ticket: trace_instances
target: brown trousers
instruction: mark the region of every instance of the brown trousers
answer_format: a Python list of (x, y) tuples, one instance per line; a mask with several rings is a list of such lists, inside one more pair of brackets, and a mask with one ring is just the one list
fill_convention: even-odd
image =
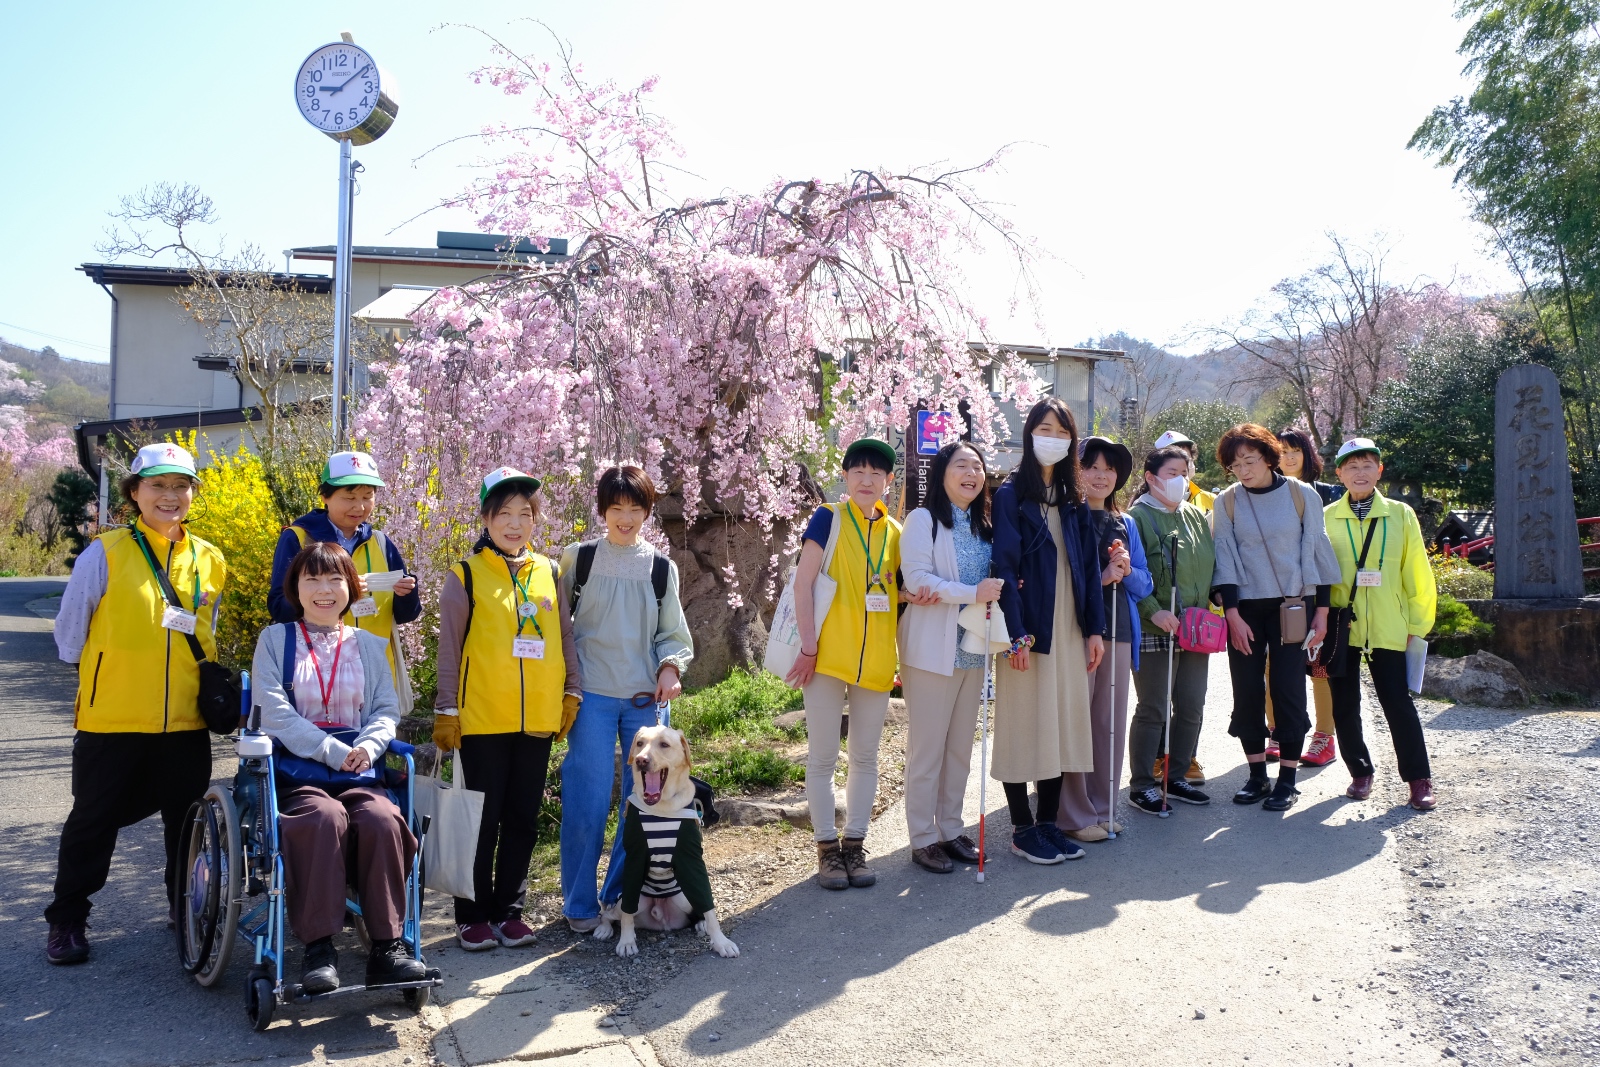
[(285, 861), (288, 918), (291, 931), (305, 944), (338, 933), (343, 926), (347, 884), (354, 883), (369, 936), (375, 941), (400, 938), (405, 909), (405, 879), (416, 851), (416, 842), (396, 805), (380, 790), (364, 787), (348, 789), (334, 797), (318, 787), (305, 785), (278, 790), (280, 839)]

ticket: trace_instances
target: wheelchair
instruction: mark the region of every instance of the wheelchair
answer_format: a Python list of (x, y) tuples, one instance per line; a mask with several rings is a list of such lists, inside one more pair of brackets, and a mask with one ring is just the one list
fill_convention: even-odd
[[(228, 969), (237, 937), (253, 952), (253, 962), (246, 976), (245, 1007), (254, 1030), (266, 1030), (279, 1006), (307, 1003), (369, 990), (400, 991), (406, 1006), (419, 1011), (430, 1002), (431, 990), (443, 982), (438, 968), (427, 968), (425, 980), (380, 986), (344, 985), (330, 992), (310, 995), (285, 977), (286, 903), (285, 865), (279, 842), (272, 739), (259, 729), (259, 712), (252, 713), (248, 672), (242, 674), (244, 728), (237, 737), (238, 771), (231, 786), (214, 785), (189, 810), (179, 843), (176, 931), (181, 965), (203, 988), (217, 985)], [(413, 958), (421, 961), (422, 847), (429, 820), (418, 814), (413, 803), (414, 747), (394, 739), (380, 765), (383, 783), (393, 793), (419, 844), (406, 880), (402, 940)], [(364, 947), (371, 950), (359, 903), (351, 893), (346, 900), (347, 917)], [(403, 763), (403, 769), (387, 766), (390, 755)]]

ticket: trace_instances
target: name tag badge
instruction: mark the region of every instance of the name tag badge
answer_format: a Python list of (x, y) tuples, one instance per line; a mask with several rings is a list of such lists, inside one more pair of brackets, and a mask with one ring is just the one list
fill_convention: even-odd
[(543, 660), (545, 656), (545, 640), (529, 637), (515, 637), (513, 644), (513, 657), (521, 659)]
[(164, 607), (161, 623), (162, 627), (167, 629), (193, 635), (196, 631), (196, 614), (174, 607), (169, 604)]
[(888, 613), (891, 609), (890, 595), (884, 593), (867, 593), (866, 598), (866, 608), (868, 612), (877, 613)]
[(370, 617), (378, 614), (378, 607), (374, 598), (369, 595), (358, 599), (350, 605), (350, 613), (357, 618)]
[(530, 618), (536, 614), (538, 607), (536, 603), (529, 601), (525, 601), (517, 604), (517, 610), (519, 618)]
[(1357, 577), (1357, 583), (1358, 587), (1380, 587), (1382, 584), (1382, 572), (1379, 570), (1359, 570)]

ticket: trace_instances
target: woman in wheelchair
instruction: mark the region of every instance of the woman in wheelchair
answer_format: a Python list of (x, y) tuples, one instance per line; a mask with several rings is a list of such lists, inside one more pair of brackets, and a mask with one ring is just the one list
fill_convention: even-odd
[[(342, 617), (359, 582), (349, 555), (339, 545), (315, 542), (297, 553), (285, 577), (284, 592), (299, 621), (268, 626), (260, 635), (254, 657), (253, 684), (262, 729), (287, 751), (276, 760), (280, 837), (284, 858), (289, 927), (305, 946), (302, 988), (305, 993), (328, 993), (339, 986), (334, 937), (345, 923), (347, 882), (355, 886), (372, 946), (365, 973), (367, 986), (425, 979), (425, 964), (409, 956), (400, 937), (405, 909), (405, 880), (418, 845), (398, 807), (382, 785), (376, 768), (394, 735), (400, 712), (384, 639), (343, 624)], [(292, 662), (292, 677), (283, 677), (286, 662)]]

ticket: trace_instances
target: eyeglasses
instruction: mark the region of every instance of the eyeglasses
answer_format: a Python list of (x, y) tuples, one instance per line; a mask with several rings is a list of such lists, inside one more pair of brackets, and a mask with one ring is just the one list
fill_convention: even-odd
[(1261, 465), (1264, 462), (1260, 456), (1253, 453), (1240, 458), (1230, 465), (1227, 469), (1236, 474), (1244, 470), (1248, 470)]

